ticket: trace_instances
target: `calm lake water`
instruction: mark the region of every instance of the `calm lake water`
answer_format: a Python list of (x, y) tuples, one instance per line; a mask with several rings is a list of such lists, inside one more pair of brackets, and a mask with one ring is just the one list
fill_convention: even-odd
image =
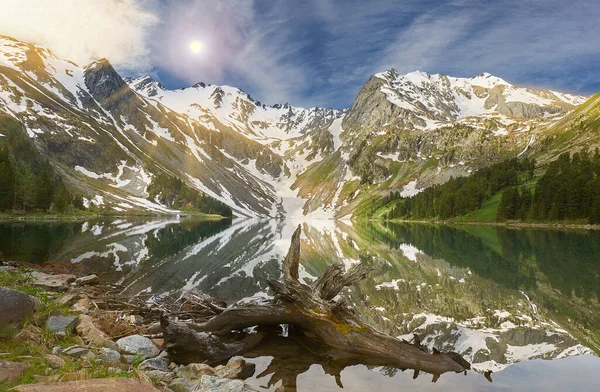
[[(600, 303), (600, 232), (411, 224), (357, 223), (318, 221), (303, 224), (302, 263), (301, 278), (309, 280), (321, 274), (330, 262), (341, 262), (349, 267), (361, 260), (372, 264), (376, 270), (368, 279), (343, 294), (366, 322), (389, 334), (409, 339), (417, 332), (430, 348), (457, 351), (472, 363), (474, 370), (466, 374), (445, 374), (433, 385), (430, 375), (422, 374), (414, 381), (412, 371), (400, 372), (395, 369), (354, 366), (343, 369), (338, 383), (313, 356), (309, 350), (282, 338), (271, 343), (276, 350), (250, 353), (245, 356), (257, 364), (257, 375), (248, 382), (260, 390), (273, 390), (283, 382), (287, 386), (296, 385), (299, 391), (339, 391), (341, 383), (346, 391), (389, 390), (412, 388), (419, 390), (459, 390), (597, 391), (600, 387)], [(268, 295), (265, 279), (280, 277), (280, 261), (287, 250), (295, 224), (289, 221), (243, 220), (213, 222), (171, 219), (146, 220), (113, 218), (84, 222), (50, 223), (10, 222), (0, 224), (0, 258), (35, 263), (65, 263), (87, 273), (98, 273), (103, 280), (120, 283), (129, 294), (179, 292), (195, 288), (230, 302), (246, 297)], [(492, 384), (481, 373), (492, 370)]]

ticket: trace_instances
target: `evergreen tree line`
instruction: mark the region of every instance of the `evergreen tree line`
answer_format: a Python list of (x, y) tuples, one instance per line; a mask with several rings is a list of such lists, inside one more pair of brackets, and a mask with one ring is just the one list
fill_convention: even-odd
[(406, 198), (402, 197), (399, 192), (391, 192), (383, 201), (385, 205), (394, 201), (398, 201), (388, 214), (388, 219), (400, 218), (413, 219), (419, 219), (434, 218), (445, 219), (462, 215), (481, 208), (482, 203), (504, 188), (513, 187), (524, 181), (530, 180), (534, 176), (535, 161), (528, 159), (519, 160), (515, 158), (480, 169), (468, 177), (453, 178), (443, 184), (429, 187), (417, 195)]
[(503, 191), (498, 211), (498, 220), (508, 220), (513, 219), (542, 221), (573, 220), (586, 220), (594, 225), (600, 223), (600, 152), (597, 148), (593, 154), (587, 151), (579, 152), (573, 154), (567, 153), (561, 154), (558, 159), (549, 164), (547, 172), (537, 180), (534, 193), (524, 188), (509, 187)]
[(188, 210), (195, 210), (209, 214), (215, 214), (227, 217), (232, 217), (232, 211), (229, 206), (188, 186), (179, 178), (161, 173), (155, 176), (152, 181), (147, 190), (149, 194), (148, 200), (154, 201), (158, 198), (160, 202), (170, 208)]
[(0, 146), (0, 211), (21, 212), (56, 212), (63, 213), (72, 208), (83, 209), (82, 199), (72, 195), (62, 181), (54, 172), (47, 161), (36, 174), (30, 165), (21, 164), (10, 155), (8, 146)]

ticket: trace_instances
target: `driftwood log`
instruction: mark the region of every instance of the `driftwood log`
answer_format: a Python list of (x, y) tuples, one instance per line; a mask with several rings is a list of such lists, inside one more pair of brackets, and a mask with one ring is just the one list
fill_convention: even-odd
[[(274, 293), (273, 299), (255, 302), (245, 301), (235, 304), (202, 323), (176, 323), (163, 316), (160, 321), (163, 328), (166, 348), (172, 360), (179, 363), (204, 362), (211, 364), (225, 361), (232, 357), (257, 348), (271, 330), (281, 331), (281, 325), (288, 325), (289, 329), (303, 335), (302, 339), (309, 339), (321, 348), (321, 357), (327, 358), (324, 365), (332, 368), (331, 374), (338, 376), (340, 371), (346, 366), (359, 363), (375, 366), (384, 366), (401, 370), (414, 369), (416, 377), (420, 371), (434, 375), (434, 381), (444, 372), (462, 372), (470, 368), (469, 363), (455, 353), (428, 352), (416, 336), (414, 343), (394, 338), (363, 324), (354, 312), (346, 306), (343, 300), (336, 298), (343, 288), (356, 283), (365, 278), (370, 271), (369, 267), (361, 263), (346, 273), (341, 264), (330, 265), (321, 277), (309, 285), (299, 282), (300, 238), (301, 228), (299, 225), (292, 237), (290, 249), (283, 262), (283, 281), (271, 280), (266, 281)], [(253, 333), (244, 333), (250, 327), (257, 327)]]

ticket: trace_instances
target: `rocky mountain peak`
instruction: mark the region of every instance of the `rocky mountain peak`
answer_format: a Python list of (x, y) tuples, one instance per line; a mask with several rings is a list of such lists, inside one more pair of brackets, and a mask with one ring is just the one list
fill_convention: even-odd
[(84, 72), (84, 78), (86, 86), (94, 98), (101, 103), (105, 102), (112, 96), (116, 94), (120, 95), (119, 99), (127, 99), (133, 93), (125, 82), (113, 67), (107, 59), (103, 58), (86, 66)]

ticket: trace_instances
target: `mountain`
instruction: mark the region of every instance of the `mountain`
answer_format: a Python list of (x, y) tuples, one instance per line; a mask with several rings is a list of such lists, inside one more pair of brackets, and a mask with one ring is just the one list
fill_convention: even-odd
[(175, 176), (202, 193), (228, 204), (237, 216), (284, 216), (299, 218), (350, 218), (368, 211), (373, 201), (395, 189), (410, 194), (507, 158), (528, 155), (547, 161), (575, 142), (579, 148), (600, 144), (591, 131), (572, 127), (584, 117), (593, 123), (598, 114), (593, 110), (578, 114), (581, 107), (587, 107), (586, 98), (552, 91), (520, 88), (487, 73), (466, 79), (416, 71), (402, 76), (394, 69), (370, 76), (349, 109), (299, 108), (287, 104), (265, 105), (236, 87), (201, 84), (170, 91), (149, 76), (124, 80), (105, 58), (82, 67), (57, 57), (46, 48), (0, 36), (0, 119), (13, 125), (0, 128), (0, 133), (22, 133), (75, 192), (84, 196), (84, 202), (117, 212), (150, 210), (159, 213), (177, 213), (158, 198), (148, 200), (148, 187), (159, 175)]

